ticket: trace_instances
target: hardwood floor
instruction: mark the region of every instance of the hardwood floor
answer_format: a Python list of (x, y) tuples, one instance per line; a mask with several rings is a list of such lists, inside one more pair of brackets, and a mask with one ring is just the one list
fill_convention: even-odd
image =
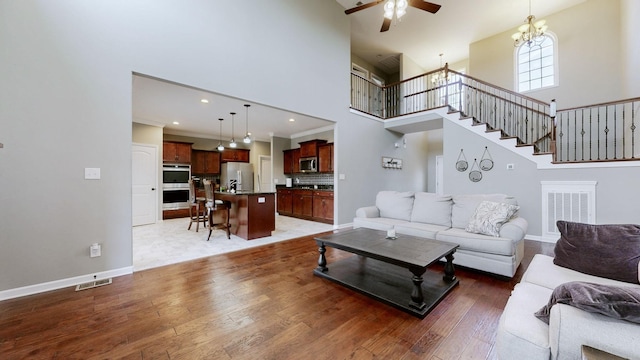
[[(499, 318), (510, 292), (535, 253), (552, 253), (553, 245), (526, 240), (525, 258), (514, 279), (507, 280), (460, 268), (455, 269), (461, 283), (423, 320), (419, 319), (311, 274), (317, 264), (318, 252), (312, 236), (246, 250), (138, 272), (132, 275), (115, 278), (112, 285), (76, 292), (71, 288), (0, 302), (0, 359), (100, 359), (113, 358), (136, 359), (479, 359), (494, 359), (495, 335)], [(329, 248), (326, 253), (328, 262), (354, 255)]]

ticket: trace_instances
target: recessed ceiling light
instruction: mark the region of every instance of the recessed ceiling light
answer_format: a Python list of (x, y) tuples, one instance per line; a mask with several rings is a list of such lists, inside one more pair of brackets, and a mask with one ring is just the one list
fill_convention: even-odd
[(200, 100), (202, 103), (209, 103), (209, 100), (208, 99), (204, 99), (204, 98)]
[(293, 122), (296, 120), (292, 118), (291, 119), (290, 117), (289, 122)]
[(179, 125), (179, 122), (177, 121), (173, 121), (174, 126), (175, 125)]

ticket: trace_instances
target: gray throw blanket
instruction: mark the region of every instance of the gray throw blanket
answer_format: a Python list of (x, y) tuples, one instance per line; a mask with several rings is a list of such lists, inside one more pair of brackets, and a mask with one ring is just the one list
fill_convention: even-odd
[(606, 285), (577, 281), (562, 284), (555, 288), (548, 303), (533, 315), (548, 324), (551, 307), (555, 304), (566, 304), (591, 313), (598, 313), (610, 317), (640, 324), (640, 288)]

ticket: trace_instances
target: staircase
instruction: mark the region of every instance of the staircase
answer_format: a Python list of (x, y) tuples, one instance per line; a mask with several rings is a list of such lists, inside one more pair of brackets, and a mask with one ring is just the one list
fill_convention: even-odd
[(385, 86), (379, 86), (352, 73), (351, 109), (385, 120), (386, 129), (415, 128), (420, 123), (423, 131), (434, 127), (424, 123), (445, 119), (476, 133), (536, 163), (539, 168), (553, 168), (558, 165), (569, 166), (580, 164), (640, 160), (640, 134), (636, 131), (640, 118), (640, 98), (636, 98), (556, 111), (554, 103), (548, 104), (451, 70), (445, 67), (396, 83)]

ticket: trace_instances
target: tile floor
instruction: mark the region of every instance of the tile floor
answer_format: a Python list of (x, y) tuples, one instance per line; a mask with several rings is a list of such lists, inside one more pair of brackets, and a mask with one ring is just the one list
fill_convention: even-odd
[(227, 239), (224, 230), (214, 230), (209, 241), (207, 241), (208, 231), (201, 226), (198, 232), (195, 231), (195, 223), (188, 231), (189, 218), (169, 219), (154, 224), (133, 227), (133, 261), (134, 271), (142, 270), (186, 261), (194, 259), (248, 248), (323, 232), (333, 230), (333, 225), (303, 220), (285, 216), (276, 215), (276, 229), (271, 236), (252, 240), (245, 240), (231, 234), (231, 239)]

